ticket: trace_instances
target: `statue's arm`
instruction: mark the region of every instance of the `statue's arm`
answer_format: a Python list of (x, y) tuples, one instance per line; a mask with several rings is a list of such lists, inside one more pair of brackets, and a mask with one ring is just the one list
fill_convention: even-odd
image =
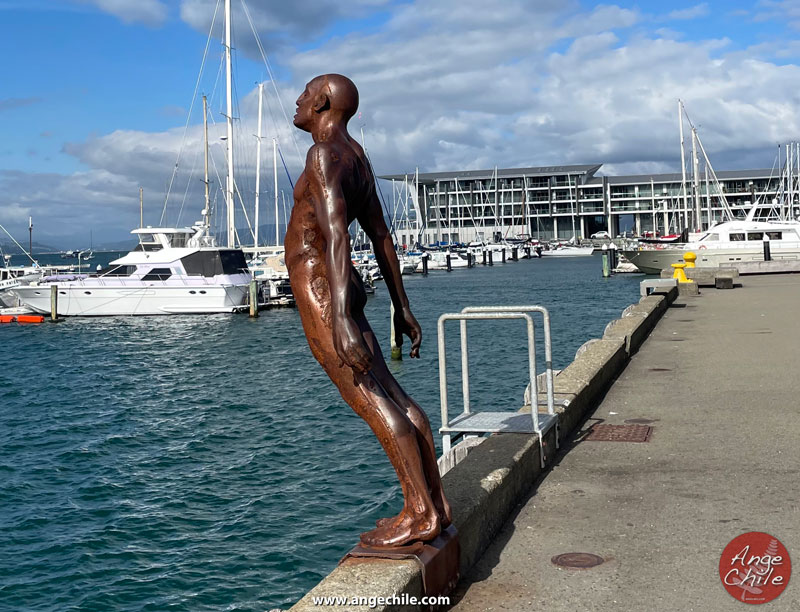
[(400, 268), (391, 234), (386, 224), (380, 202), (373, 189), (372, 197), (358, 218), (360, 225), (373, 244), (374, 253), (395, 309), (394, 323), (396, 331), (401, 332), (396, 335), (397, 344), (402, 346), (402, 333), (410, 337), (412, 341), (410, 356), (418, 357), (422, 338), (420, 326), (410, 310), (409, 303), (402, 280)]
[(335, 350), (343, 363), (364, 374), (372, 367), (372, 356), (351, 313), (351, 288), (350, 275), (351, 271), (350, 246), (347, 219), (347, 207), (342, 188), (341, 165), (324, 144), (316, 144), (309, 150), (306, 166), (306, 173), (314, 199), (315, 212), (320, 230), (327, 246), (325, 255), (328, 282), (331, 299), (332, 329)]

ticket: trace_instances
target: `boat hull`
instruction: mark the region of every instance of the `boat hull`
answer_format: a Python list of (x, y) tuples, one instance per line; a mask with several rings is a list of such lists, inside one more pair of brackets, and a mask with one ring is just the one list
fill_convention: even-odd
[(587, 256), (593, 255), (594, 247), (564, 247), (550, 250), (543, 250), (540, 256), (547, 257), (564, 257)]
[[(734, 267), (738, 263), (764, 260), (763, 248), (752, 247), (750, 248), (691, 249), (654, 249), (626, 250), (622, 251), (623, 255), (641, 271), (647, 274), (659, 274), (663, 270), (671, 270), (672, 263), (684, 263), (683, 257), (688, 252), (694, 253), (697, 257), (695, 264), (699, 267)], [(776, 247), (774, 243), (770, 253), (773, 260), (795, 260), (800, 259), (800, 249), (783, 249)]]
[[(58, 296), (57, 315), (65, 316), (160, 315), (230, 313), (244, 305), (248, 296), (248, 285), (193, 285), (188, 283), (179, 285), (156, 285), (144, 287), (94, 286), (87, 284), (58, 285)], [(49, 285), (36, 285), (12, 289), (24, 305), (37, 313), (51, 314), (51, 290)]]

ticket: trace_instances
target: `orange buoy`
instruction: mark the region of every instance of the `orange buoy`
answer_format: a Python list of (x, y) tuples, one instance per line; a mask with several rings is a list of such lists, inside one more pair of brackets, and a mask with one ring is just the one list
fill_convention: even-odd
[(30, 323), (42, 323), (44, 320), (44, 316), (40, 315), (20, 315), (16, 317), (17, 322), (25, 324)]
[(0, 315), (0, 323), (11, 323), (15, 321), (16, 317), (11, 315)]

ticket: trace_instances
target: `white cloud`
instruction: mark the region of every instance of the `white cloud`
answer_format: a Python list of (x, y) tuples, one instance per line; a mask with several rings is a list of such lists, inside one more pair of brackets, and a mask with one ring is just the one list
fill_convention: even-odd
[(126, 23), (142, 23), (149, 26), (159, 26), (166, 20), (168, 12), (167, 6), (160, 0), (77, 0), (82, 3), (94, 5), (102, 11), (117, 17)]
[[(19, 202), (12, 201), (4, 204), (0, 209), (0, 222), (6, 224), (13, 223), (18, 224), (27, 223), (28, 220), (31, 213), (31, 209), (24, 206)], [(3, 241), (5, 241), (5, 235), (3, 232)]]
[(754, 21), (758, 22), (772, 20), (777, 20), (788, 24), (795, 29), (800, 29), (800, 0), (759, 0), (757, 6), (754, 17)]
[(667, 19), (674, 20), (689, 20), (710, 15), (710, 9), (708, 3), (704, 3), (698, 4), (692, 7), (685, 9), (671, 11), (667, 16)]

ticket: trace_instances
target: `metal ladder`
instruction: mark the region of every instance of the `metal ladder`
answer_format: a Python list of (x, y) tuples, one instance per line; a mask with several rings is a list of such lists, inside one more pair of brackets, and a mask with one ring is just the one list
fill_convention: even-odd
[[(440, 384), (442, 446), (444, 455), (450, 451), (453, 441), (463, 436), (479, 435), (489, 433), (520, 433), (537, 434), (539, 441), (541, 467), (545, 464), (543, 436), (551, 428), (556, 427), (556, 447), (558, 447), (558, 417), (554, 409), (554, 392), (552, 358), (552, 347), (549, 312), (543, 306), (484, 306), (480, 307), (466, 307), (459, 313), (442, 314), (438, 321), (439, 378)], [(530, 387), (532, 400), (530, 415), (518, 412), (495, 412), (487, 411), (473, 412), (470, 401), (469, 378), (469, 363), (467, 333), (467, 320), (499, 320), (503, 319), (520, 319), (525, 321), (527, 329)], [(462, 369), (462, 388), (464, 407), (463, 413), (450, 420), (448, 411), (445, 330), (445, 322), (453, 320), (460, 321)], [(541, 313), (543, 320), (546, 367), (546, 387), (547, 391), (546, 412), (539, 413), (538, 384), (536, 371), (535, 330), (532, 312)]]

